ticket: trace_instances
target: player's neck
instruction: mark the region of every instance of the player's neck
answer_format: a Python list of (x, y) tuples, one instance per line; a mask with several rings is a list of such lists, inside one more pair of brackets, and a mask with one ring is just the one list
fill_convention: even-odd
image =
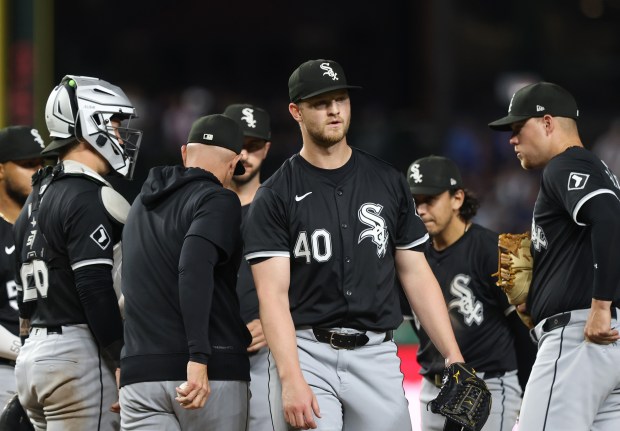
[(345, 138), (341, 142), (329, 147), (324, 147), (311, 142), (304, 142), (303, 146), (300, 152), (301, 157), (302, 157), (313, 166), (323, 169), (336, 169), (345, 165), (350, 158), (353, 150), (347, 145)]
[(110, 171), (110, 166), (104, 158), (88, 144), (82, 141), (81, 143), (67, 152), (62, 158), (63, 161), (68, 160), (72, 160), (80, 163), (88, 167), (101, 176), (107, 175)]
[(451, 222), (446, 227), (443, 231), (432, 237), (433, 248), (438, 251), (444, 250), (452, 245), (462, 237), (472, 224), (464, 222), (460, 217), (455, 216)]
[(258, 175), (251, 180), (243, 184), (237, 183), (233, 180), (231, 183), (230, 187), (238, 196), (242, 207), (251, 203), (260, 185), (260, 181)]
[(0, 192), (0, 216), (10, 224), (14, 224), (21, 210), (21, 206), (12, 199), (7, 195), (3, 188)]

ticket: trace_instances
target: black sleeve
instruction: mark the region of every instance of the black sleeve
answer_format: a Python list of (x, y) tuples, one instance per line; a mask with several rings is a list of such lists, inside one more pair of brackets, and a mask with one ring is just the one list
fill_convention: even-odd
[(76, 288), (90, 328), (99, 345), (108, 353), (118, 366), (120, 359), (120, 352), (123, 345), (123, 325), (117, 298), (113, 288), (112, 276), (110, 266), (102, 264), (82, 266), (74, 271)]
[(211, 242), (199, 236), (192, 235), (185, 238), (181, 252), (179, 264), (179, 292), (180, 302), (191, 361), (207, 364), (211, 349), (209, 337), (209, 326), (214, 286), (214, 268), (219, 258), (219, 249)]
[(606, 193), (594, 196), (586, 201), (577, 214), (577, 220), (591, 227), (591, 239), (594, 262), (594, 280), (593, 299), (611, 301), (618, 298), (620, 275), (620, 267), (617, 263), (617, 257), (620, 253), (619, 247), (620, 241), (620, 202), (614, 194)]

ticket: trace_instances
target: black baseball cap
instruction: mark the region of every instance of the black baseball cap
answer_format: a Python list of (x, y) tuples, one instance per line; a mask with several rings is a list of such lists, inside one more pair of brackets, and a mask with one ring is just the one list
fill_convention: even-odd
[(407, 179), (412, 195), (426, 195), (435, 196), (447, 190), (455, 190), (463, 188), (462, 178), (459, 170), (457, 166), (451, 159), (444, 157), (431, 155), (414, 161), (409, 167), (407, 171)]
[(10, 126), (0, 130), (0, 163), (23, 160), (36, 159), (43, 158), (41, 151), (45, 148), (44, 142), (38, 130), (30, 126), (23, 126)]
[[(186, 143), (198, 143), (226, 148), (240, 155), (243, 145), (243, 135), (238, 123), (226, 116), (221, 114), (215, 114), (202, 117), (196, 120), (192, 126)], [(234, 171), (234, 175), (241, 175), (245, 173), (245, 169), (241, 161), (239, 161)]]
[(358, 89), (362, 87), (348, 85), (344, 71), (338, 63), (332, 60), (319, 59), (307, 61), (299, 66), (291, 75), (288, 82), (289, 94), (290, 101), (296, 103), (302, 100), (324, 93), (341, 89)]
[(248, 104), (232, 104), (227, 107), (222, 114), (236, 121), (241, 128), (244, 136), (248, 137), (252, 137), (269, 141), (271, 140), (270, 118), (268, 113), (264, 109)]
[(566, 90), (558, 85), (547, 82), (539, 82), (539, 83), (528, 85), (516, 91), (512, 97), (508, 110), (508, 115), (489, 124), (490, 129), (505, 131), (511, 130), (511, 124), (534, 117), (541, 117), (547, 115), (577, 119), (579, 115), (579, 111), (574, 97)]

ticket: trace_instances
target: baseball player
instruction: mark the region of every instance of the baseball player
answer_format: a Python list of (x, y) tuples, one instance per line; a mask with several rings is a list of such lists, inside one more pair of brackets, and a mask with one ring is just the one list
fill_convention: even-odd
[(310, 60), (299, 66), (289, 78), (290, 114), (300, 127), (303, 143), (301, 151), (289, 159), (260, 187), (250, 208), (244, 231), (246, 258), (250, 261), (259, 299), (261, 323), (270, 349), (269, 393), (274, 430), (286, 430), (288, 425), (303, 429), (317, 428), (329, 430), (411, 430), (411, 422), (402, 385), (403, 378), (392, 332), (402, 321), (395, 278), (400, 278), (410, 301), (447, 363), (463, 360), (452, 331), (441, 291), (424, 257), (423, 250), (428, 234), (416, 212), (404, 176), (387, 163), (348, 145), (346, 137), (351, 117), (349, 88), (342, 66), (331, 60)]
[[(407, 172), (408, 183), (416, 204), (416, 208), (432, 239), (426, 246), (425, 254), (430, 266), (442, 289), (456, 338), (464, 357), (486, 383), (492, 395), (492, 409), (483, 431), (512, 430), (520, 408), (522, 391), (517, 374), (518, 365), (517, 340), (524, 344), (521, 353), (527, 360), (519, 372), (529, 375), (536, 351), (535, 345), (531, 342), (528, 331), (515, 312), (515, 307), (509, 304), (505, 294), (495, 284), (495, 279), (492, 275), (498, 268), (498, 234), (472, 222), (479, 206), (478, 199), (464, 188), (458, 166), (446, 157), (430, 156), (413, 161)], [(423, 376), (420, 400), (422, 429), (443, 431), (445, 418), (426, 409), (427, 404), (439, 395), (444, 365), (443, 359), (415, 318), (411, 323), (420, 340), (417, 358)]]
[(115, 430), (119, 428), (120, 416), (109, 409), (118, 400), (115, 372), (118, 368), (123, 341), (121, 316), (112, 280), (113, 246), (119, 239), (129, 204), (102, 177), (110, 173), (131, 177), (142, 133), (127, 128), (127, 121), (135, 116), (135, 108), (120, 88), (97, 78), (68, 75), (50, 92), (45, 111), (46, 121), (52, 140), (41, 154), (59, 156), (58, 164), (38, 171), (33, 178), (33, 191), (28, 198), (15, 224), (16, 257), (19, 270), (18, 299), (20, 318), (28, 320), (31, 326), (30, 333), (17, 359), (16, 374), (19, 398), (36, 429), (91, 430)]
[(44, 147), (44, 142), (37, 129), (27, 126), (11, 126), (0, 130), (0, 293), (0, 410), (4, 407), (8, 400), (16, 391), (14, 368), (16, 358), (21, 346), (19, 338), (19, 321), (17, 307), (17, 292), (15, 280), (15, 245), (13, 235), (13, 225), (26, 199), (32, 190), (31, 177), (42, 165), (41, 151)]
[(616, 262), (620, 251), (620, 185), (617, 178), (601, 160), (583, 147), (576, 124), (579, 114), (575, 100), (569, 92), (554, 83), (540, 82), (520, 89), (512, 97), (507, 116), (488, 124), (492, 129), (512, 131), (510, 141), (524, 169), (542, 169), (541, 186), (534, 208), (531, 230), (531, 250), (533, 258), (533, 276), (525, 309), (536, 325), (533, 330), (538, 340), (538, 353), (524, 396), (519, 423), (519, 430), (620, 430), (620, 349), (617, 317), (620, 300), (620, 265)]
[(153, 168), (131, 208), (123, 234), (123, 251), (122, 288), (125, 299), (125, 346), (121, 364), (122, 371), (120, 395), (122, 430), (217, 430), (246, 431), (250, 375), (247, 348), (252, 338), (241, 317), (236, 292), (237, 273), (242, 255), (241, 216), (239, 198), (228, 189), (233, 173), (241, 174), (245, 171), (240, 161), (244, 136), (236, 122), (225, 116), (218, 114), (200, 118), (194, 122), (186, 145), (181, 146), (184, 166), (167, 166)]
[[(268, 350), (259, 317), (258, 299), (249, 264), (244, 258), (240, 265), (237, 283), (237, 294), (239, 298), (241, 309), (241, 316), (252, 336), (252, 341), (248, 349), (250, 355), (251, 395), (249, 410), (249, 430), (256, 431), (272, 431), (269, 409), (268, 394), (268, 364), (267, 360)], [(260, 185), (260, 174), (261, 166), (267, 155), (271, 144), (270, 118), (267, 112), (261, 108), (248, 104), (232, 104), (227, 107), (223, 114), (236, 121), (243, 132), (244, 138), (243, 150), (241, 151), (245, 174), (233, 176), (231, 183), (231, 188), (241, 200), (242, 227), (247, 215), (250, 205)]]

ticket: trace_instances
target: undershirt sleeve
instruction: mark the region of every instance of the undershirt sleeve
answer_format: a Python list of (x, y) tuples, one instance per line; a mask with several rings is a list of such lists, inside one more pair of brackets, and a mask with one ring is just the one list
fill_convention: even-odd
[(219, 250), (214, 244), (200, 236), (192, 235), (185, 238), (181, 252), (178, 269), (179, 273), (179, 297), (191, 361), (206, 364), (212, 351), (209, 336), (209, 326), (211, 315), (212, 300), (215, 285), (214, 280), (214, 269), (219, 257)]
[(620, 267), (617, 263), (617, 257), (620, 253), (620, 202), (614, 194), (601, 194), (588, 199), (580, 209), (576, 217), (578, 221), (590, 226), (592, 247), (594, 262), (594, 281), (593, 298), (599, 300), (610, 301), (617, 299), (620, 280)]

